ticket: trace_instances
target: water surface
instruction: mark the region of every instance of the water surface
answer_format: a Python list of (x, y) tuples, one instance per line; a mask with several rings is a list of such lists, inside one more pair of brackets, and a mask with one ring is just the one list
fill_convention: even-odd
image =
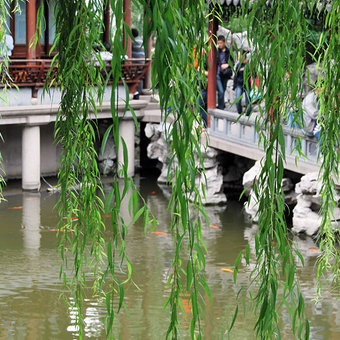
[[(19, 190), (14, 190), (10, 184), (5, 193), (7, 201), (0, 204), (0, 339), (27, 339), (31, 340), (46, 339), (76, 339), (75, 312), (58, 297), (65, 290), (59, 279), (59, 267), (56, 249), (56, 236), (57, 216), (54, 208), (59, 194), (43, 193), (23, 193)], [(132, 284), (127, 285), (125, 303), (129, 312), (123, 310), (116, 320), (115, 336), (122, 340), (135, 339), (164, 339), (168, 325), (168, 312), (163, 306), (170, 290), (166, 287), (166, 275), (172, 259), (174, 247), (170, 236), (145, 233), (143, 227), (138, 223), (130, 228), (127, 238), (128, 253), (135, 270), (133, 277), (138, 289)], [(228, 202), (227, 207), (208, 207), (207, 211), (210, 218), (210, 223), (220, 229), (212, 228), (204, 224), (203, 234), (208, 250), (206, 272), (212, 295), (212, 302), (207, 304), (205, 321), (206, 339), (227, 339), (225, 332), (232, 318), (238, 290), (247, 284), (249, 269), (241, 266), (238, 285), (234, 286), (232, 273), (221, 271), (222, 268), (233, 269), (236, 256), (248, 243), (253, 250), (256, 227), (246, 223), (241, 204), (237, 202)], [(334, 293), (326, 291), (323, 300), (317, 304), (313, 303), (315, 277), (314, 268), (317, 252), (317, 247), (311, 238), (300, 239), (295, 239), (305, 259), (305, 268), (297, 268), (301, 287), (306, 300), (306, 309), (311, 325), (311, 339), (330, 340), (340, 339), (340, 305)], [(169, 232), (169, 218), (167, 212), (168, 194), (152, 180), (140, 179), (140, 190), (159, 221), (158, 231)], [(103, 323), (106, 308), (104, 302), (93, 298), (89, 291), (84, 307), (85, 338), (98, 339), (105, 339)], [(240, 312), (230, 339), (255, 339), (253, 329), (255, 318), (250, 312), (243, 314), (241, 302)], [(287, 313), (283, 308), (280, 312), (283, 339), (292, 339)], [(185, 308), (186, 315), (180, 315), (182, 326), (180, 339), (189, 339), (188, 332), (190, 314), (189, 308)], [(184, 295), (182, 301), (185, 307), (188, 298)]]

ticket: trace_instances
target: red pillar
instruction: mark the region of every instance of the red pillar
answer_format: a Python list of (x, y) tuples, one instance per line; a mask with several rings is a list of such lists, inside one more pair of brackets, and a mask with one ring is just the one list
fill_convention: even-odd
[(29, 59), (36, 59), (37, 55), (36, 47), (32, 46), (31, 48), (31, 44), (33, 44), (35, 38), (36, 28), (36, 0), (31, 0), (27, 2), (26, 3), (26, 58)]
[(104, 30), (103, 35), (103, 43), (110, 43), (110, 5), (109, 0), (107, 0), (106, 2), (105, 0), (103, 11)]
[[(207, 105), (207, 109), (216, 109), (216, 46), (216, 37), (218, 22), (217, 24), (217, 20), (214, 15), (213, 18), (209, 23), (208, 34), (209, 32), (209, 50), (208, 61), (209, 65), (208, 78)], [(208, 126), (210, 126), (210, 119), (208, 114)]]
[[(124, 20), (130, 29), (131, 29), (132, 24), (131, 17), (131, 0), (124, 0), (123, 6), (124, 16)], [(130, 59), (132, 56), (132, 44), (130, 36), (127, 36), (127, 45), (126, 47), (125, 35), (125, 31), (124, 33), (124, 48), (128, 48), (126, 50), (126, 54)]]
[(152, 38), (151, 36), (148, 40), (147, 49), (146, 53), (147, 52), (146, 56), (149, 60), (150, 59), (148, 68), (147, 72), (145, 76), (145, 88), (149, 89), (152, 87), (151, 72), (152, 62), (151, 58), (152, 48)]

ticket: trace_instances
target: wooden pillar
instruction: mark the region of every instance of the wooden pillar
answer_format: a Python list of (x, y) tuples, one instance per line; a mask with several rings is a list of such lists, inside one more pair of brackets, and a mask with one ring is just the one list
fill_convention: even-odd
[(144, 86), (146, 89), (150, 89), (152, 87), (151, 72), (152, 62), (151, 58), (152, 48), (152, 38), (151, 36), (148, 40), (147, 49), (147, 56), (146, 54), (147, 59), (151, 59), (150, 60), (147, 72), (145, 76), (145, 81)]
[(44, 0), (44, 16), (46, 21), (45, 32), (45, 39), (44, 52), (45, 56), (48, 56), (49, 54), (50, 49), (49, 46), (49, 24), (50, 20), (53, 20), (53, 18), (50, 18), (49, 11), (49, 5), (47, 1), (48, 0)]
[[(124, 0), (123, 6), (124, 16), (124, 20), (130, 29), (131, 29), (132, 24), (131, 17), (131, 11), (132, 7), (131, 4), (131, 0)], [(127, 41), (125, 39), (125, 31), (124, 34), (124, 40), (123, 45), (124, 43), (124, 48), (126, 48), (126, 54), (130, 59), (132, 56), (132, 44), (130, 36), (127, 36)], [(127, 46), (126, 45), (127, 42)]]
[(110, 44), (110, 26), (111, 28), (110, 21), (110, 4), (109, 0), (108, 0), (104, 2), (103, 15), (104, 28), (103, 37), (103, 43), (107, 43)]
[[(218, 23), (216, 18), (214, 15), (213, 18), (209, 23), (208, 34), (209, 32), (209, 45), (210, 49), (209, 50), (208, 61), (209, 65), (208, 78), (207, 105), (207, 109), (216, 109), (216, 68), (217, 70), (216, 63), (216, 36)], [(210, 119), (208, 113), (208, 128), (210, 125)]]
[(36, 49), (34, 46), (30, 47), (30, 46), (34, 41), (36, 30), (36, 0), (31, 0), (27, 2), (26, 3), (26, 58), (29, 59), (36, 59), (37, 55)]

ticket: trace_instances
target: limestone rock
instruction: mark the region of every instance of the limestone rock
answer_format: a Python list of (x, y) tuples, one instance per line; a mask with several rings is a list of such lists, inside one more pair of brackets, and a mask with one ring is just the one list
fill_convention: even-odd
[(283, 178), (282, 183), (282, 188), (285, 193), (288, 192), (293, 189), (294, 186), (290, 178)]
[(222, 35), (225, 37), (226, 41), (226, 45), (229, 46), (231, 45), (232, 41), (232, 32), (229, 30), (221, 26), (220, 25), (217, 32), (217, 36)]
[(236, 44), (238, 49), (242, 49), (242, 50), (250, 52), (252, 50), (252, 46), (250, 45), (249, 44), (247, 37), (247, 33), (246, 31), (241, 33), (236, 33), (232, 35), (233, 42)]
[[(227, 82), (225, 93), (225, 102), (227, 107), (228, 107), (234, 102), (236, 98), (235, 97), (235, 93), (233, 90), (233, 79), (229, 79)], [(244, 103), (244, 97), (243, 95), (242, 100)]]
[[(99, 151), (98, 154), (98, 165), (100, 172), (104, 175), (108, 175), (114, 173), (115, 169), (116, 151), (114, 139), (112, 134), (109, 134), (107, 139), (106, 142), (104, 149), (102, 153), (102, 147), (100, 143), (98, 146)], [(103, 137), (108, 128), (110, 123), (106, 120), (103, 120), (99, 125), (99, 134)]]
[(303, 209), (304, 208), (297, 208), (299, 209), (294, 211), (293, 222), (293, 226), (292, 231), (296, 233), (305, 233), (310, 236), (311, 236), (317, 233), (320, 227), (321, 222), (321, 218), (318, 214), (307, 208)]
[(163, 128), (161, 124), (155, 124), (147, 123), (145, 129), (145, 133), (146, 137), (154, 141), (161, 137), (162, 134), (164, 129)]
[(293, 190), (290, 191), (286, 193), (285, 194), (285, 203), (289, 206), (291, 206), (296, 205), (297, 201), (297, 198), (298, 194)]
[(318, 182), (318, 174), (319, 173), (315, 172), (313, 173), (309, 173), (305, 175), (302, 177), (300, 182), (296, 184), (296, 186), (295, 191), (299, 194), (316, 194), (320, 185)]
[(250, 217), (253, 222), (256, 223), (258, 222), (258, 216), (257, 214), (258, 210), (258, 206), (256, 197), (254, 192), (251, 189), (250, 194), (250, 196), (248, 200), (249, 201), (245, 203), (244, 208), (245, 206), (245, 211)]
[(100, 173), (104, 175), (105, 176), (109, 175), (114, 173), (115, 169), (115, 163), (113, 159), (106, 159), (98, 163), (98, 165)]
[(261, 165), (261, 161), (256, 161), (254, 166), (244, 173), (242, 184), (246, 190), (245, 194), (248, 195), (249, 195), (254, 183), (255, 178), (260, 174), (262, 168)]
[(157, 139), (159, 140), (150, 143), (147, 148), (147, 156), (151, 159), (156, 159), (163, 163), (169, 151), (168, 149), (168, 145), (164, 139), (162, 138)]
[[(168, 176), (169, 170), (169, 166), (172, 155), (171, 155), (169, 142), (165, 136), (166, 130), (169, 126), (166, 124), (147, 124), (145, 130), (146, 135), (151, 141), (147, 148), (147, 154), (149, 158), (156, 159), (162, 163), (161, 173), (157, 180), (158, 183), (163, 184), (168, 184), (169, 180), (173, 180)], [(201, 152), (205, 169), (205, 174), (207, 181), (207, 186), (205, 191), (206, 197), (204, 204), (220, 204), (226, 202), (226, 197), (223, 191), (223, 177), (217, 161), (217, 156), (219, 155), (219, 151), (210, 147), (206, 148), (202, 144), (201, 148)], [(199, 175), (196, 179), (196, 184), (202, 194), (201, 184), (205, 182), (205, 178), (203, 175)], [(177, 160), (176, 158), (171, 162), (172, 169), (175, 169), (177, 165)], [(196, 166), (200, 167), (200, 161), (197, 153), (195, 157)]]
[[(213, 167), (215, 168), (206, 169), (205, 174), (207, 180), (207, 184), (205, 190), (206, 195), (206, 199), (203, 199), (203, 204), (211, 205), (222, 204), (227, 202), (227, 198), (223, 192), (223, 178), (221, 169), (217, 166)], [(202, 176), (196, 179), (196, 185), (199, 189), (202, 197), (203, 198), (203, 193), (201, 187), (205, 182), (203, 174)]]
[[(210, 147), (205, 148), (204, 146), (201, 146), (201, 154), (203, 159), (203, 163), (204, 167), (206, 170), (218, 166), (217, 158), (220, 153), (220, 151)], [(200, 161), (198, 155), (196, 157), (196, 164), (199, 168), (200, 164)]]
[[(301, 178), (301, 182), (296, 185), (295, 191), (298, 195), (297, 200), (297, 204), (293, 210), (293, 226), (292, 230), (297, 233), (305, 232), (308, 235), (315, 235), (319, 230), (321, 225), (322, 219), (319, 213), (321, 208), (321, 196), (320, 192), (321, 188), (321, 181), (318, 180), (318, 172), (307, 174)], [(334, 208), (332, 215), (332, 224), (335, 229), (339, 229), (340, 225), (340, 210), (339, 206)], [(335, 199), (339, 202), (339, 195), (335, 195)]]

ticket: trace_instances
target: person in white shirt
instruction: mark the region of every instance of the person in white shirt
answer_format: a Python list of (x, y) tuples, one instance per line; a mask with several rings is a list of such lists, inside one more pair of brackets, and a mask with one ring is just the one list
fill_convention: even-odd
[(6, 33), (3, 27), (4, 26), (0, 26), (0, 35), (1, 39), (0, 44), (0, 58), (3, 58), (12, 56), (12, 52), (14, 48), (14, 43), (13, 38), (10, 34)]

